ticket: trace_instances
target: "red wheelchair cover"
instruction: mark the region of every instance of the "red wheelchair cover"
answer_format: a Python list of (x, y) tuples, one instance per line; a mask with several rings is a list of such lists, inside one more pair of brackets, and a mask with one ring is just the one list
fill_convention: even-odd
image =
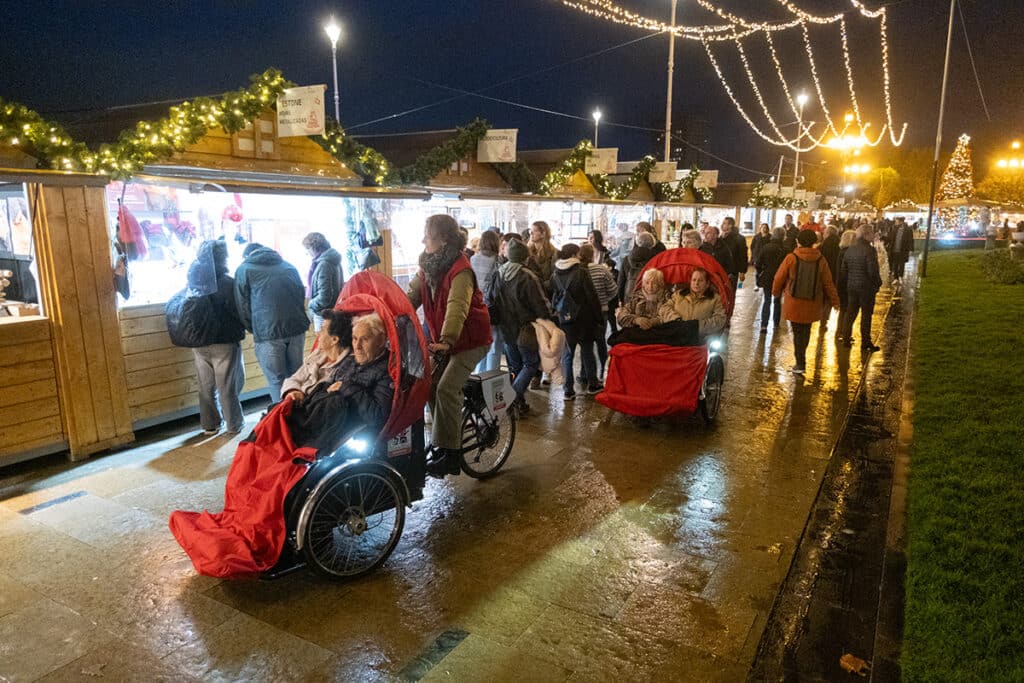
[(604, 391), (596, 395), (596, 400), (607, 407), (626, 414), (643, 417), (663, 416), (675, 414), (691, 414), (697, 410), (699, 394), (706, 370), (708, 352), (705, 346), (681, 347), (657, 344), (648, 345), (618, 344), (609, 349), (609, 363)]
[[(380, 436), (387, 440), (394, 437), (423, 416), (424, 407), (430, 395), (431, 381), (426, 340), (416, 312), (407, 296), (394, 280), (375, 271), (362, 271), (347, 281), (334, 308), (352, 314), (376, 312), (384, 323), (390, 347), (388, 369), (395, 388), (392, 410)], [(401, 390), (402, 357), (401, 352), (401, 339), (395, 320), (403, 315), (409, 316), (411, 330), (415, 330), (415, 343), (419, 349), (409, 349), (412, 354), (418, 353), (425, 367), (422, 377), (416, 378), (408, 390)]]
[(733, 309), (733, 300), (731, 282), (727, 274), (719, 263), (710, 255), (696, 249), (688, 248), (675, 248), (664, 251), (648, 261), (637, 277), (636, 286), (639, 287), (643, 273), (652, 268), (657, 268), (662, 272), (668, 284), (688, 284), (694, 268), (700, 267), (708, 272), (712, 285), (719, 294), (727, 315), (731, 317)]
[(280, 557), (286, 538), (284, 507), (285, 496), (306, 472), (306, 465), (292, 462), (295, 457), (312, 463), (317, 450), (310, 448), (295, 449), (285, 418), (291, 413), (293, 401), (282, 401), (274, 406), (255, 428), (255, 440), (240, 442), (230, 468), (225, 489), (225, 504), (222, 513), (174, 511), (170, 516), (169, 526), (172, 533), (189, 556), (196, 570), (201, 574), (222, 578), (259, 573), (273, 567)]

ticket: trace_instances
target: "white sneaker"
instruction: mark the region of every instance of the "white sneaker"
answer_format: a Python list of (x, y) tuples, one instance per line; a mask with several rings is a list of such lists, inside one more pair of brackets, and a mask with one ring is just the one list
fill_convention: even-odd
[(805, 372), (805, 368), (798, 366), (794, 366), (791, 371), (794, 375), (804, 376)]

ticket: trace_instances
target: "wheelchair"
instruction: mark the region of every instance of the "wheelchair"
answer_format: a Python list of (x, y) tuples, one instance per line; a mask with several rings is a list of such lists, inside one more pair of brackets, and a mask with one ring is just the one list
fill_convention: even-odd
[[(430, 391), (431, 375), (424, 336), (412, 306), (395, 283), (381, 274), (368, 271), (357, 274), (345, 284), (337, 308), (352, 313), (377, 312), (385, 323), (389, 338), (389, 367), (396, 389), (391, 416), (379, 435), (359, 427), (344, 437), (341, 448), (310, 463), (297, 458), (295, 463), (308, 466), (305, 474), (285, 497), (284, 507), (287, 535), (281, 558), (262, 578), (272, 579), (306, 567), (330, 579), (350, 579), (370, 573), (383, 564), (397, 545), (404, 528), (406, 509), (422, 498), (426, 480), (426, 459), (431, 447), (426, 443), (423, 409)], [(516, 437), (516, 419), (510, 405), (514, 395), (507, 372), (497, 370), (471, 375), (465, 385), (462, 418), (462, 446), (459, 450), (461, 471), (478, 480), (496, 475), (510, 457)]]

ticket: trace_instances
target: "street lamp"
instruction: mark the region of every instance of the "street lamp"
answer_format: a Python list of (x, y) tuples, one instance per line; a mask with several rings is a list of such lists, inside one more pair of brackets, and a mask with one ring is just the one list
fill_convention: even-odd
[(329, 23), (324, 26), (324, 30), (331, 42), (333, 67), (334, 89), (335, 120), (340, 126), (340, 115), (337, 62), (337, 44), (341, 34), (341, 28), (332, 16)]
[(671, 24), (669, 52), (667, 72), (668, 77), (667, 86), (664, 151), (664, 162), (670, 162), (671, 144), (672, 97), (674, 65), (675, 58), (674, 57), (675, 32), (677, 0), (671, 0)]
[(595, 109), (592, 114), (594, 121), (595, 128), (594, 129), (594, 147), (597, 148), (598, 144), (598, 132), (599, 122), (602, 116), (600, 109)]
[(803, 110), (808, 98), (806, 93), (801, 92), (795, 99), (798, 105), (798, 133), (796, 145), (793, 179), (794, 198), (797, 185), (799, 162), (799, 157), (800, 153), (799, 148), (803, 130), (802, 121)]

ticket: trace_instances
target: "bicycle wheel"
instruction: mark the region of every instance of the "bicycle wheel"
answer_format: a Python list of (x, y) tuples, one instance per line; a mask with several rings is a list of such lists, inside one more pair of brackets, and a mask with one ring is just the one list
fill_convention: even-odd
[(507, 460), (513, 448), (516, 432), (516, 420), (511, 410), (507, 410), (495, 426), (491, 426), (481, 414), (470, 412), (464, 413), (463, 432), (463, 446), (476, 445), (479, 446), (461, 455), (461, 468), (464, 473), (476, 479), (485, 479), (497, 473)]
[(704, 397), (699, 400), (699, 408), (702, 418), (707, 425), (715, 421), (720, 410), (722, 386), (724, 381), (724, 366), (722, 360), (718, 357), (713, 357), (709, 363), (705, 376), (703, 390)]
[(341, 475), (327, 486), (317, 498), (309, 503), (312, 507), (304, 536), (303, 553), (309, 566), (318, 573), (331, 578), (351, 578), (363, 575), (379, 567), (392, 552), (403, 530), (405, 513), (403, 498), (398, 484), (390, 476), (372, 471), (358, 471)]

